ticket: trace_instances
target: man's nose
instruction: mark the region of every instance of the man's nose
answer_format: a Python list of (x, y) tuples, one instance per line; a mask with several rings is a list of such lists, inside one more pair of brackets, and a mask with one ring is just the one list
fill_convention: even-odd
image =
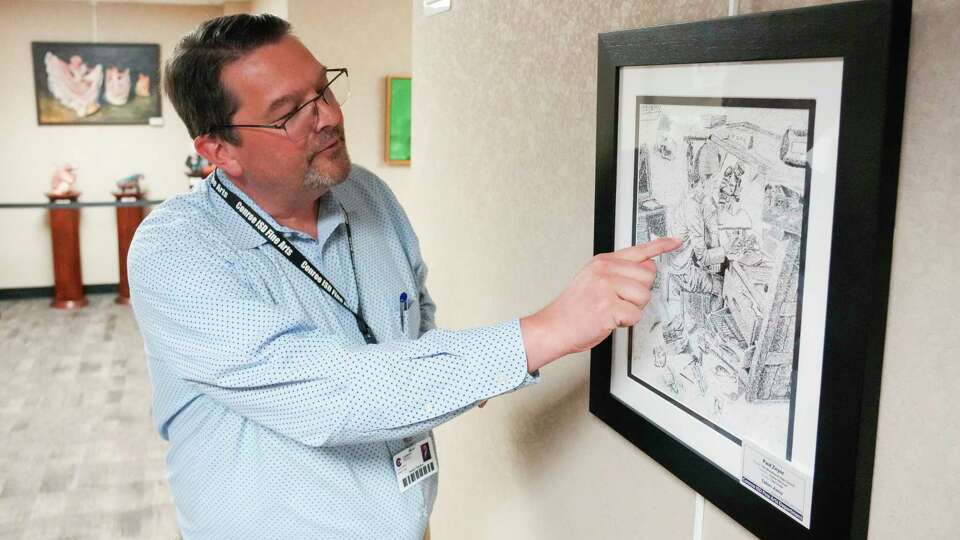
[(335, 126), (340, 124), (342, 120), (342, 110), (338, 104), (329, 104), (322, 98), (314, 102), (315, 110), (317, 121), (315, 128), (315, 132), (320, 132), (325, 128), (329, 126)]

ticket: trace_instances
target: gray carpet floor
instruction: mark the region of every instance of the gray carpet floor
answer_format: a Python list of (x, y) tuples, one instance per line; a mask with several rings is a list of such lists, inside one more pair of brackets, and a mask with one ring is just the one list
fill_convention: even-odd
[(151, 427), (151, 388), (141, 340), (130, 307), (113, 304), (113, 295), (92, 295), (88, 307), (67, 312), (49, 308), (49, 299), (0, 301), (0, 487), (0, 539), (174, 539), (179, 537), (164, 466), (166, 444)]

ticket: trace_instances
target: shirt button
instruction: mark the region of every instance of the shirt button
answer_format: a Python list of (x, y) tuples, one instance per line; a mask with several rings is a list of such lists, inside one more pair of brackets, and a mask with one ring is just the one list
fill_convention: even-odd
[(431, 404), (426, 404), (424, 408), (425, 412), (429, 414), (433, 412), (434, 408), (435, 407)]
[(498, 373), (495, 380), (497, 385), (505, 385), (507, 382), (507, 378), (505, 374), (503, 373)]

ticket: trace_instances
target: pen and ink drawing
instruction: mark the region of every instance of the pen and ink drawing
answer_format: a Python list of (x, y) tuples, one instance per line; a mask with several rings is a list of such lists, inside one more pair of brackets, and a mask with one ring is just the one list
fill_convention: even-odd
[(744, 438), (790, 460), (799, 321), (801, 309), (806, 202), (809, 198), (811, 143), (815, 104), (814, 100), (637, 96), (634, 166), (634, 245), (666, 235), (683, 239), (682, 247), (659, 258), (657, 279), (643, 319), (629, 331), (627, 375), (739, 445)]

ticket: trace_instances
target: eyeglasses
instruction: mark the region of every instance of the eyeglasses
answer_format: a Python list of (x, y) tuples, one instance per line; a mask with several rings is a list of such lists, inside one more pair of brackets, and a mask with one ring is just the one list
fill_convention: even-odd
[(325, 77), (335, 74), (319, 91), (317, 95), (305, 102), (273, 124), (247, 124), (219, 125), (213, 126), (213, 130), (240, 128), (265, 128), (282, 130), (288, 138), (295, 142), (300, 142), (307, 138), (311, 132), (315, 130), (319, 120), (319, 100), (323, 100), (329, 106), (340, 107), (346, 102), (350, 94), (348, 68), (327, 68)]

